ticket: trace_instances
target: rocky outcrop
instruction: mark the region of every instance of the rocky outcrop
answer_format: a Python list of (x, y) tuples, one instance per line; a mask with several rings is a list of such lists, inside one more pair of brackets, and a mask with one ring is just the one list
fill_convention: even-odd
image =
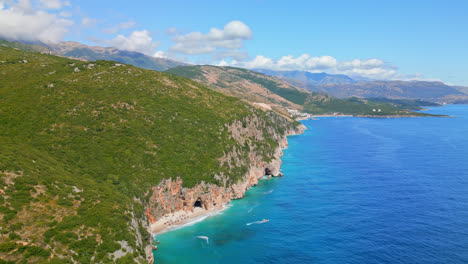
[[(179, 212), (192, 213), (199, 207), (207, 211), (223, 206), (234, 199), (242, 198), (250, 187), (256, 185), (261, 178), (268, 174), (272, 176), (280, 176), (282, 149), (288, 146), (287, 135), (301, 134), (305, 128), (302, 124), (296, 123), (272, 113), (266, 117), (252, 116), (225, 126), (238, 144), (233, 146), (231, 150), (226, 152), (220, 159), (220, 164), (232, 171), (244, 165), (247, 169), (238, 182), (231, 182), (225, 174), (215, 175), (220, 184), (202, 182), (191, 188), (184, 188), (182, 178), (166, 179), (151, 189), (151, 196), (146, 207), (146, 214), (150, 225), (167, 215)], [(249, 148), (240, 148), (246, 144)], [(250, 149), (247, 153), (244, 149)]]

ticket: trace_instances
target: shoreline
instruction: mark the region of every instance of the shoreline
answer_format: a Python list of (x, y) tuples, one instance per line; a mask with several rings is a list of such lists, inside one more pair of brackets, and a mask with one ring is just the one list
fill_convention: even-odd
[(189, 226), (202, 221), (206, 218), (217, 214), (229, 208), (228, 203), (209, 209), (203, 209), (198, 207), (192, 212), (178, 211), (164, 216), (160, 219), (150, 225), (151, 233), (154, 239), (158, 235), (159, 235), (182, 228), (186, 226)]
[(299, 121), (306, 120), (317, 120), (314, 118), (327, 117), (335, 117), (339, 118), (348, 117), (371, 118), (411, 118), (428, 117), (449, 118), (453, 118), (453, 116), (441, 115), (339, 115), (325, 114), (323, 115), (312, 115), (309, 117), (299, 118), (295, 119)]
[[(262, 164), (253, 164), (247, 173), (243, 178), (243, 180), (232, 186), (228, 186), (229, 192), (234, 192), (230, 199), (225, 200), (225, 201), (214, 206), (204, 207), (193, 207), (192, 210), (178, 210), (171, 213), (168, 213), (156, 220), (156, 219), (147, 226), (148, 230), (151, 235), (153, 244), (157, 239), (157, 235), (165, 233), (198, 223), (211, 216), (218, 214), (228, 208), (229, 208), (232, 200), (242, 199), (245, 195), (246, 191), (257, 184), (258, 180), (263, 180), (265, 177), (265, 166), (269, 164), (260, 163)], [(302, 123), (294, 129), (287, 132), (282, 138), (278, 139), (279, 145), (275, 151), (276, 159), (269, 163), (272, 167), (268, 166), (272, 169), (272, 175), (266, 177), (266, 179), (273, 177), (279, 177), (283, 175), (279, 172), (281, 164), (281, 158), (283, 154), (282, 150), (288, 147), (288, 142), (287, 137), (289, 136), (302, 134), (306, 128)], [(146, 246), (145, 250), (147, 254), (148, 263), (154, 263), (153, 254), (154, 252), (152, 244)], [(235, 189), (241, 187), (242, 192), (238, 193)]]

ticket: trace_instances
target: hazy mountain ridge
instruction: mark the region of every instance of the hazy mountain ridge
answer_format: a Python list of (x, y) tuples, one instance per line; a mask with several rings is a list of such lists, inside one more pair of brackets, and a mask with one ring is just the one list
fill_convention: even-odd
[(20, 50), (47, 53), (70, 58), (75, 59), (88, 61), (105, 60), (115, 61), (150, 70), (163, 71), (176, 66), (187, 65), (186, 63), (164, 58), (158, 58), (146, 55), (140, 52), (120, 50), (113, 47), (89, 46), (77, 42), (69, 41), (62, 42), (55, 44), (33, 43), (25, 43), (13, 41), (0, 40), (0, 44), (4, 46), (21, 49)]
[(458, 89), (452, 86), (447, 85), (441, 82), (415, 81), (374, 81), (370, 82), (367, 82), (351, 84), (342, 84), (310, 85), (306, 88), (313, 90), (326, 91), (340, 98), (344, 98), (353, 96), (362, 97), (383, 97), (391, 99), (418, 99), (436, 102), (447, 102), (448, 98), (459, 99), (468, 98), (468, 95), (462, 92)]
[(263, 69), (253, 69), (253, 71), (257, 71), (267, 75), (274, 76), (286, 80), (293, 80), (309, 84), (326, 84), (333, 83), (340, 84), (355, 83), (358, 82), (354, 80), (347, 75), (339, 74), (328, 74), (324, 72), (320, 73), (312, 73), (305, 71), (278, 71)]
[(353, 97), (370, 98), (406, 99), (425, 100), (434, 102), (459, 103), (468, 103), (468, 87), (452, 86), (440, 82), (430, 81), (403, 81), (397, 80), (393, 81), (389, 80), (384, 81), (372, 80), (356, 80), (344, 75), (331, 75), (324, 73), (311, 73), (303, 71), (284, 71), (256, 70), (272, 76), (276, 76), (293, 85), (312, 91), (318, 91), (328, 93), (339, 98), (348, 98)]
[(83, 44), (67, 41), (69, 42), (62, 42), (56, 45), (51, 45), (51, 47), (61, 55), (72, 58), (83, 59), (90, 61), (101, 60), (110, 60), (133, 65), (134, 66), (146, 69), (161, 71), (174, 67), (187, 64), (184, 63), (164, 58), (158, 58), (146, 55), (140, 52), (120, 50), (116, 48), (110, 47), (88, 46)]
[(0, 46), (8, 47), (25, 51), (35, 52), (48, 53), (54, 53), (54, 51), (50, 48), (43, 44), (34, 43), (30, 43), (13, 41), (9, 41), (4, 39), (0, 39)]

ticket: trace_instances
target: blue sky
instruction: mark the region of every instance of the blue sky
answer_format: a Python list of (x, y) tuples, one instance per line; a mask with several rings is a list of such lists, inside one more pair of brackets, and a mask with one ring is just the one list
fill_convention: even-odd
[[(42, 34), (38, 39), (74, 40), (91, 45), (115, 46), (122, 49), (136, 50), (151, 55), (173, 58), (194, 63), (229, 65), (252, 68), (260, 67), (281, 70), (306, 70), (314, 72), (322, 71), (381, 79), (415, 79), (438, 80), (457, 85), (468, 85), (468, 1), (269, 1), (254, 0), (224, 1), (121, 1), (107, 1), (15, 0), (0, 0), (1, 12), (19, 12), (20, 1), (24, 7), (29, 3), (34, 13), (45, 12), (60, 21), (48, 26), (62, 25), (60, 30), (48, 30), (55, 33)], [(22, 35), (9, 32), (2, 34), (2, 20), (0, 14), (0, 36), (8, 36), (12, 34), (19, 39)], [(36, 28), (32, 36), (41, 30)]]

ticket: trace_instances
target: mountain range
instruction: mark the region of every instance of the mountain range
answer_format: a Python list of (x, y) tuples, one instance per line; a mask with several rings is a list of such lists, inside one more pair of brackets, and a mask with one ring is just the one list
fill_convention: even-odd
[(142, 68), (151, 70), (162, 71), (166, 70), (170, 68), (187, 64), (180, 62), (164, 58), (158, 58), (146, 55), (140, 52), (120, 50), (116, 48), (110, 47), (90, 46), (71, 41), (62, 42), (55, 44), (33, 43), (29, 43), (13, 42), (4, 40), (0, 40), (0, 45), (21, 49), (21, 50), (42, 52), (70, 58), (89, 61), (104, 60), (108, 60), (133, 65)]
[(320, 73), (313, 73), (305, 71), (278, 71), (263, 69), (252, 69), (255, 71), (260, 72), (264, 74), (277, 77), (290, 82), (295, 81), (304, 83), (309, 84), (331, 84), (329, 83), (338, 84), (343, 84), (356, 83), (357, 81), (353, 79), (346, 75), (336, 74), (337, 75), (329, 74), (324, 72)]
[(339, 98), (348, 98), (352, 97), (367, 98), (409, 99), (416, 100), (423, 100), (441, 103), (468, 103), (468, 87), (452, 86), (440, 82), (428, 81), (382, 81), (366, 79), (367, 80), (355, 80), (345, 75), (332, 75), (325, 73), (311, 73), (303, 71), (277, 71), (258, 69), (256, 71), (264, 73), (268, 75), (277, 77), (293, 85), (312, 91), (324, 92)]
[[(452, 86), (440, 82), (426, 81), (381, 81), (363, 78), (353, 78), (342, 74), (314, 73), (303, 71), (277, 71), (265, 69), (255, 69), (254, 71), (280, 79), (284, 82), (295, 87), (305, 89), (309, 91), (326, 93), (338, 98), (349, 98), (353, 97), (364, 98), (377, 98), (423, 100), (440, 103), (468, 103), (468, 87)], [(12, 42), (4, 40), (0, 40), (0, 45), (16, 48), (28, 51), (34, 51), (72, 58), (82, 60), (92, 61), (99, 60), (110, 60), (132, 65), (146, 69), (161, 71), (167, 70), (179, 66), (186, 66), (188, 64), (165, 58), (157, 58), (133, 51), (125, 51), (110, 47), (89, 46), (75, 42), (70, 41), (53, 44)]]

